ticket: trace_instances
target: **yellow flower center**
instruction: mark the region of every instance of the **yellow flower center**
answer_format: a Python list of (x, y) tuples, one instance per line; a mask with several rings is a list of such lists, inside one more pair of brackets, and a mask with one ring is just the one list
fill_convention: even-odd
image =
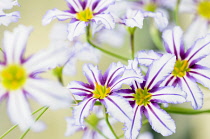
[(109, 86), (108, 88), (105, 86), (100, 85), (96, 83), (96, 86), (94, 91), (92, 93), (94, 94), (93, 98), (94, 97), (98, 99), (102, 99), (109, 95), (110, 91), (110, 90)]
[(189, 65), (187, 60), (177, 60), (175, 64), (174, 69), (172, 72), (173, 75), (176, 76), (180, 77), (184, 77), (186, 74), (190, 69), (189, 70)]
[(157, 5), (154, 3), (150, 3), (146, 5), (145, 6), (144, 8), (146, 11), (155, 12), (157, 8)]
[(210, 20), (210, 1), (204, 1), (199, 3), (197, 8), (198, 14), (205, 18), (208, 18), (206, 19)]
[(79, 13), (76, 14), (76, 19), (80, 20), (81, 21), (85, 21), (86, 22), (93, 18), (93, 12), (88, 8), (84, 10), (79, 12)]
[(144, 105), (145, 106), (150, 103), (150, 100), (152, 97), (151, 93), (148, 92), (149, 90), (145, 88), (144, 90), (139, 88), (135, 91), (135, 94), (133, 94), (134, 98), (134, 99), (136, 102), (136, 104), (140, 105)]
[(17, 65), (13, 64), (15, 65), (10, 65), (2, 70), (1, 72), (0, 70), (0, 80), (3, 86), (8, 90), (16, 90), (21, 88), (25, 82), (27, 78), (26, 72), (24, 68), (18, 65)]

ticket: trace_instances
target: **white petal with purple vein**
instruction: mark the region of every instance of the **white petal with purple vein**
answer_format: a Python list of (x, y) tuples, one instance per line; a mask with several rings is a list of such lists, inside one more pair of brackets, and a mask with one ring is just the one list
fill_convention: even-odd
[(171, 118), (169, 114), (168, 114), (158, 106), (158, 104), (153, 105), (155, 104), (153, 104), (151, 103), (146, 106), (145, 105), (145, 110), (144, 112), (146, 117), (147, 117), (150, 124), (155, 131), (162, 134), (164, 136), (168, 136), (174, 133), (176, 128), (174, 120)]
[(115, 25), (113, 17), (112, 18), (111, 14), (99, 14), (93, 17), (95, 18), (91, 19), (94, 20), (96, 23), (97, 24), (101, 25), (99, 24), (102, 23), (106, 29), (113, 29)]
[(92, 109), (96, 100), (95, 98), (90, 97), (85, 99), (81, 102), (80, 102), (78, 106), (74, 107), (73, 114), (74, 119), (75, 121), (75, 125), (82, 126), (84, 126), (83, 122), (85, 117), (87, 117)]
[(83, 9), (81, 4), (79, 0), (66, 0), (74, 9), (76, 12), (82, 11)]
[(115, 0), (100, 0), (100, 1), (96, 7), (95, 8), (93, 12), (96, 13), (103, 9), (108, 8), (109, 5), (114, 4)]
[(0, 11), (0, 26), (1, 24), (7, 26), (12, 22), (17, 22), (20, 17), (20, 15), (19, 11), (14, 12), (7, 14), (2, 11)]
[(126, 15), (126, 19), (124, 19), (124, 21), (125, 25), (133, 28), (134, 27), (142, 28), (143, 24), (144, 17), (143, 13), (139, 10), (134, 10), (128, 9)]
[(210, 89), (210, 71), (209, 70), (205, 70), (197, 69), (195, 71), (191, 70), (190, 73), (191, 76), (195, 78), (195, 81), (200, 83), (204, 86)]
[(57, 82), (49, 80), (43, 79), (27, 79), (27, 80), (26, 84), (24, 88), (30, 95), (33, 98), (37, 101), (42, 105), (45, 106), (49, 106), (51, 109), (66, 108), (70, 106), (72, 99), (70, 93), (68, 89), (62, 86)]
[(182, 78), (181, 79), (181, 84), (183, 91), (185, 91), (187, 94), (186, 100), (191, 102), (192, 105), (194, 109), (198, 109), (202, 108), (203, 102), (203, 94), (196, 83), (196, 82), (192, 77), (190, 78), (186, 76)]
[(149, 68), (145, 78), (146, 78), (145, 81), (146, 79), (145, 87), (148, 87), (146, 88), (151, 89), (157, 84), (164, 80), (172, 71), (174, 67), (175, 61), (175, 56), (174, 56), (170, 54), (165, 54), (159, 59), (154, 61)]
[(72, 41), (74, 37), (78, 36), (85, 33), (86, 22), (82, 21), (76, 21), (72, 23), (69, 23), (68, 26), (68, 38), (71, 42)]
[(81, 94), (86, 95), (91, 94), (93, 91), (93, 89), (90, 89), (89, 85), (79, 81), (73, 81), (69, 83), (67, 87), (69, 90), (70, 88), (71, 93), (77, 95), (83, 95)]
[(48, 11), (47, 12), (44, 16), (42, 20), (42, 24), (45, 25), (49, 24), (51, 21), (57, 18), (57, 19), (62, 21), (65, 20), (70, 19), (75, 17), (75, 15), (67, 12), (61, 11), (57, 9), (53, 9)]

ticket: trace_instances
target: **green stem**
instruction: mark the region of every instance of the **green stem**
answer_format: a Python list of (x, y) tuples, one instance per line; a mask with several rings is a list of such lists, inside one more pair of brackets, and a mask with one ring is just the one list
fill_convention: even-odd
[(150, 33), (152, 40), (155, 45), (160, 51), (164, 51), (164, 50), (161, 37), (160, 38), (160, 34), (157, 28), (155, 28), (153, 24), (151, 24), (150, 29)]
[(178, 15), (179, 11), (179, 7), (181, 0), (177, 0), (176, 5), (174, 12), (174, 18), (176, 25), (179, 25)]
[(109, 55), (120, 59), (126, 61), (129, 59), (124, 57), (111, 52), (101, 48), (101, 47), (98, 46), (93, 43), (90, 39), (90, 26), (87, 26), (86, 31), (86, 36), (87, 42), (95, 48), (103, 52), (104, 53), (108, 54)]
[(131, 54), (133, 60), (134, 58), (134, 52), (135, 54), (134, 45), (134, 32), (132, 32), (131, 34), (130, 32), (130, 36), (131, 50)]
[(102, 130), (100, 130), (95, 126), (92, 125), (91, 122), (90, 122), (86, 119), (85, 118), (85, 122), (89, 124), (91, 127), (92, 128), (105, 138), (108, 139), (110, 139), (104, 135), (101, 131)]
[(160, 107), (169, 113), (180, 114), (189, 115), (193, 115), (206, 113), (210, 113), (210, 110), (196, 110), (185, 108), (171, 106), (166, 108), (162, 107)]
[[(1, 139), (2, 139), (13, 130), (19, 125), (17, 124), (13, 126), (3, 134), (0, 138)], [(38, 112), (44, 108), (45, 107), (42, 107), (32, 113), (32, 115), (36, 114)]]
[(108, 119), (108, 113), (106, 113), (106, 108), (104, 107), (105, 120), (108, 126), (115, 137), (116, 139), (120, 139), (119, 138), (112, 127)]
[[(35, 121), (38, 121), (43, 114), (47, 111), (49, 107), (45, 107), (45, 109), (36, 117)], [(30, 128), (29, 128), (21, 135), (20, 139), (23, 139), (30, 130)]]

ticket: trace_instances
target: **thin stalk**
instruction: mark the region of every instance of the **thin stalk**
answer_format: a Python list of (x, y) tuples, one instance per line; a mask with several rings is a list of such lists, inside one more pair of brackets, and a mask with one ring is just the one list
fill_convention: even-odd
[(132, 33), (130, 33), (130, 37), (131, 51), (131, 56), (133, 60), (134, 58), (134, 52), (135, 54), (134, 45), (134, 32)]
[[(35, 121), (38, 121), (41, 117), (48, 109), (50, 107), (45, 107), (45, 109), (36, 117)], [(20, 139), (23, 139), (27, 134), (30, 130), (30, 128), (29, 128), (21, 135)]]
[(179, 7), (181, 0), (177, 0), (176, 5), (174, 12), (174, 20), (177, 26), (178, 25), (179, 25), (178, 15), (179, 11)]
[(129, 59), (122, 56), (116, 54), (106, 50), (96, 45), (91, 41), (90, 36), (90, 26), (87, 26), (86, 31), (86, 36), (87, 42), (95, 48), (101, 51), (102, 51), (102, 52), (114, 57), (121, 59), (121, 60), (126, 61)]
[[(7, 135), (19, 125), (17, 124), (13, 126), (4, 133), (0, 138), (1, 139), (2, 139)], [(44, 108), (44, 106), (40, 108), (32, 113), (33, 116), (35, 114)]]
[(92, 125), (91, 122), (90, 122), (86, 119), (85, 118), (85, 122), (89, 124), (91, 127), (92, 128), (105, 138), (108, 139), (110, 139), (104, 135), (101, 131), (102, 130), (100, 130), (95, 126)]
[(150, 29), (150, 33), (152, 40), (155, 45), (160, 51), (164, 51), (164, 50), (161, 37), (160, 36), (159, 32), (157, 28), (155, 28), (153, 24), (151, 24)]
[(108, 113), (106, 113), (106, 108), (104, 107), (105, 120), (108, 126), (115, 137), (116, 139), (120, 139), (119, 138), (113, 129), (108, 119)]
[(210, 110), (196, 110), (185, 108), (183, 108), (171, 106), (166, 108), (162, 107), (160, 107), (169, 113), (180, 114), (189, 115), (193, 115), (206, 113), (210, 113)]

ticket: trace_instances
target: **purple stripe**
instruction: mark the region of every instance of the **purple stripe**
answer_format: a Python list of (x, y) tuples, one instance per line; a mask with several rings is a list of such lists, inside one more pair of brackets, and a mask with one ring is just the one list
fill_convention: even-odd
[[(98, 16), (95, 17), (98, 18), (104, 19), (104, 22), (105, 20), (111, 29), (112, 27), (108, 21), (107, 22), (106, 18)], [(104, 24), (101, 20), (100, 21)], [(94, 18), (93, 19), (94, 21)], [(106, 28), (107, 28), (107, 27), (106, 26)]]
[[(130, 134), (130, 138), (132, 138), (132, 132), (134, 125), (135, 120), (137, 111), (138, 111), (139, 105), (138, 105), (135, 110), (134, 115), (131, 126)], [(140, 120), (142, 119), (138, 119), (136, 120)], [(141, 128), (141, 125), (140, 126)]]
[(90, 91), (85, 89), (79, 88), (70, 88), (68, 89), (73, 89), (80, 90), (86, 92), (93, 93)]
[(196, 64), (193, 65), (189, 68), (194, 69), (199, 69), (206, 70), (210, 70), (210, 68), (200, 65)]
[[(190, 73), (196, 74), (208, 79), (210, 79), (209, 77), (200, 73), (194, 71), (190, 71)], [(196, 79), (193, 75), (192, 76)]]
[(178, 56), (176, 48), (177, 46), (175, 44), (174, 35), (174, 31), (172, 31), (173, 44), (174, 51), (174, 55), (175, 53), (177, 60), (178, 58)]
[[(106, 85), (109, 86), (109, 84), (112, 78), (117, 71), (123, 68), (124, 67), (119, 67), (121, 68), (116, 69), (110, 76), (108, 80)], [(105, 78), (107, 81), (108, 75), (109, 70), (108, 72), (107, 70), (107, 75), (104, 76), (104, 80)]]
[(168, 85), (172, 80), (174, 77), (175, 76), (171, 76), (164, 86), (168, 86)]
[(111, 98), (107, 96), (106, 98), (118, 108), (129, 120), (131, 120), (129, 116), (116, 104)]
[(192, 91), (189, 85), (184, 77), (183, 78), (183, 79), (185, 82), (192, 96), (195, 103), (196, 107), (198, 107), (198, 105)]
[(9, 94), (9, 92), (8, 92), (4, 93), (4, 94), (0, 96), (0, 103), (4, 100), (2, 99), (7, 99)]
[[(150, 89), (152, 89), (150, 87), (152, 83), (153, 83), (155, 79), (161, 71), (163, 68), (168, 62), (169, 61), (174, 57), (171, 57), (166, 63), (165, 62), (163, 66), (162, 64), (162, 66), (158, 71), (151, 81), (148, 85), (147, 88)], [(146, 79), (148, 76), (149, 75), (146, 75)], [(149, 74), (151, 72), (146, 72)], [(147, 82), (147, 79), (146, 80)], [(159, 82), (160, 82), (160, 81), (159, 80)]]
[(154, 111), (148, 103), (148, 107), (150, 110), (154, 115), (160, 122), (160, 123), (166, 127), (166, 128), (172, 132), (174, 132), (162, 121)]

